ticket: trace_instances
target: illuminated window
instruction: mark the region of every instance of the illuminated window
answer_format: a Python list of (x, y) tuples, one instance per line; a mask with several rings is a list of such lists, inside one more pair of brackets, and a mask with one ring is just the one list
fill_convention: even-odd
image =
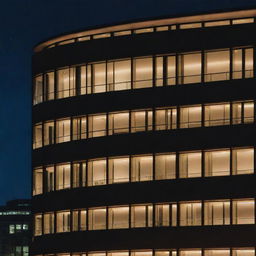
[(62, 212), (57, 212), (57, 233), (64, 232), (70, 232), (70, 212), (68, 211), (64, 211)]
[(34, 98), (33, 96), (34, 105), (39, 103), (43, 102), (43, 76), (41, 75), (39, 76), (37, 76), (34, 81)]
[(254, 149), (252, 148), (249, 148), (245, 149), (236, 149), (232, 150), (232, 172), (234, 175), (243, 174), (250, 174), (254, 172)]
[(175, 179), (176, 177), (176, 154), (171, 154), (159, 154), (155, 155), (155, 178), (156, 180), (167, 179)]
[(229, 225), (230, 223), (230, 202), (228, 201), (206, 201), (204, 204), (204, 224), (207, 225)]
[(152, 256), (152, 251), (132, 251), (131, 254), (131, 256)]
[(110, 207), (108, 210), (108, 219), (109, 217), (108, 224), (108, 228), (111, 229), (128, 228), (129, 226), (129, 207), (127, 206), (124, 206), (120, 207)]
[(131, 226), (132, 228), (141, 227), (151, 227), (152, 225), (152, 205), (132, 205), (131, 208)]
[(233, 212), (233, 224), (254, 224), (255, 222), (255, 204), (254, 199), (248, 199), (246, 200), (235, 200), (232, 202)]
[(106, 114), (101, 114), (103, 115), (93, 115), (89, 116), (89, 137), (93, 137), (106, 136)]
[(233, 249), (232, 251), (232, 255), (235, 256), (254, 256), (255, 254), (255, 249), (250, 248), (246, 249), (248, 248), (244, 249)]
[(80, 213), (80, 230), (86, 230), (87, 228), (87, 219), (86, 221), (87, 217), (87, 211), (85, 210), (81, 210)]
[(70, 188), (70, 175), (71, 177), (70, 170), (70, 164), (65, 164), (63, 165), (57, 165), (56, 168), (56, 190), (67, 189), (65, 188)]
[(54, 144), (54, 123), (53, 121), (49, 121), (44, 123), (44, 146), (52, 144)]
[(245, 78), (252, 78), (253, 76), (254, 63), (253, 58), (253, 50), (254, 52), (253, 48), (248, 48), (250, 49), (245, 49)]
[(134, 181), (143, 181), (152, 180), (153, 176), (153, 157), (151, 156), (135, 156), (131, 158), (132, 162), (131, 164), (132, 168), (132, 171), (131, 169), (132, 175), (131, 180)]
[(34, 235), (37, 236), (42, 235), (42, 214), (35, 214), (34, 219)]
[(65, 68), (67, 69), (62, 69), (57, 71), (57, 97), (58, 99), (63, 98), (74, 96), (75, 96), (75, 68)]
[(46, 180), (46, 191), (49, 192), (54, 191), (54, 167), (52, 166), (48, 166), (45, 168)]
[(201, 209), (202, 207), (200, 202), (194, 202), (190, 203), (180, 203), (180, 226), (197, 226), (201, 225)]
[(42, 147), (42, 124), (40, 123), (35, 125), (33, 131), (34, 129), (33, 134), (33, 148), (35, 149), (41, 147)]
[(72, 130), (73, 134), (72, 135), (72, 139), (75, 140), (85, 139), (87, 136), (86, 131), (87, 133), (87, 126), (86, 117), (77, 117), (72, 119)]
[(207, 250), (209, 249), (205, 250), (204, 251), (204, 255), (207, 256), (230, 256), (230, 250), (228, 249), (213, 249)]
[(242, 71), (243, 67), (242, 58), (242, 49), (234, 49), (232, 52), (233, 56), (232, 65), (233, 72), (232, 77), (234, 79), (241, 79), (242, 77)]
[(88, 185), (91, 186), (103, 185), (106, 184), (106, 160), (104, 159), (100, 160), (89, 160), (88, 163)]
[(179, 25), (180, 29), (186, 29), (201, 28), (202, 27), (202, 23), (190, 23), (188, 24), (181, 24), (180, 27)]
[(155, 85), (158, 86), (163, 86), (163, 81), (164, 81), (163, 79), (164, 61), (163, 62), (164, 57), (162, 56), (160, 57), (156, 57), (155, 60)]
[(123, 112), (121, 113), (113, 113), (109, 114), (109, 135), (117, 134), (122, 133), (128, 133), (129, 131), (129, 112)]
[(54, 233), (54, 213), (45, 213), (44, 216), (44, 234), (50, 234)]
[(106, 90), (106, 62), (102, 63), (93, 64), (93, 79), (94, 77), (93, 85), (94, 85), (93, 89), (93, 93), (98, 93), (107, 91)]
[(93, 209), (89, 209), (89, 230), (97, 230), (106, 229), (106, 208), (97, 208)]
[(167, 85), (175, 85), (176, 83), (176, 56), (168, 56), (167, 59)]
[(230, 150), (215, 150), (217, 151), (213, 151), (205, 152), (205, 176), (222, 176), (229, 175), (230, 173)]
[(128, 157), (123, 157), (121, 158), (112, 158), (108, 160), (109, 162), (109, 182), (110, 184), (114, 183), (129, 182), (129, 162), (130, 162)]
[(45, 97), (44, 95), (45, 100), (53, 100), (55, 97), (54, 92), (55, 94), (54, 82), (55, 78), (54, 76), (54, 72), (49, 72), (45, 74), (44, 81), (44, 91)]
[(205, 126), (211, 126), (226, 125), (230, 124), (230, 104), (211, 104), (213, 105), (209, 105), (205, 106)]
[(219, 26), (230, 25), (230, 20), (225, 20), (221, 21), (217, 21), (205, 22), (204, 26), (207, 27)]
[(159, 109), (155, 110), (155, 116), (156, 120), (155, 127), (156, 130), (163, 130), (176, 129), (177, 127), (177, 109), (175, 108), (169, 108), (165, 109)]
[(180, 110), (180, 128), (188, 128), (199, 127), (202, 125), (201, 121), (202, 111), (202, 107), (200, 106), (192, 106), (190, 107), (181, 107)]
[(190, 153), (183, 153), (179, 154), (179, 174), (180, 178), (184, 178), (201, 177), (202, 166), (201, 163), (202, 153), (200, 152), (192, 152)]
[(160, 204), (155, 206), (155, 226), (170, 226), (170, 208), (169, 204)]
[[(72, 187), (75, 188), (80, 186), (85, 186), (86, 184), (86, 162), (79, 162), (77, 163), (73, 163), (73, 176)], [(80, 182), (80, 178), (81, 180), (81, 185)]]
[(35, 195), (43, 193), (43, 169), (41, 168), (39, 169), (35, 169), (33, 175), (34, 173), (33, 178), (33, 195)]
[(201, 256), (202, 254), (201, 250), (197, 249), (192, 249), (188, 250), (180, 250), (179, 253), (180, 256)]
[(138, 132), (148, 130), (152, 130), (152, 111), (148, 110), (144, 110), (142, 111), (133, 111), (131, 114), (131, 132)]
[(79, 229), (79, 211), (77, 210), (73, 210), (72, 213), (72, 231), (78, 231)]
[(56, 143), (60, 143), (70, 141), (70, 119), (63, 119), (61, 120), (57, 120), (56, 123)]

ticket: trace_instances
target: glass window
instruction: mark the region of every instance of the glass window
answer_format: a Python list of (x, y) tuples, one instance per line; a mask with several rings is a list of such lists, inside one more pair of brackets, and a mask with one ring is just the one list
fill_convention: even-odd
[(65, 68), (67, 69), (62, 69), (57, 71), (57, 97), (58, 99), (73, 96), (75, 95), (75, 68)]
[(236, 149), (232, 150), (232, 173), (236, 175), (239, 174), (250, 174), (254, 172), (254, 149), (252, 148), (249, 148), (245, 149)]
[(117, 134), (122, 133), (128, 133), (129, 131), (129, 112), (122, 112), (120, 113), (110, 113), (109, 116), (109, 135)]
[(78, 231), (79, 229), (79, 211), (77, 210), (73, 210), (72, 213), (72, 231)]
[(229, 125), (230, 123), (230, 104), (217, 104), (215, 105), (209, 105), (205, 106), (205, 126), (212, 126), (225, 125)]
[(221, 176), (230, 175), (230, 150), (215, 150), (217, 151), (205, 152), (205, 176)]
[(133, 82), (134, 80), (133, 87), (136, 88), (141, 88), (152, 87), (153, 69), (152, 57), (148, 57), (146, 58), (137, 58), (133, 60), (134, 69), (134, 73)]
[(15, 225), (9, 225), (9, 234), (14, 234), (15, 232)]
[(230, 250), (228, 249), (215, 249), (207, 250), (209, 249), (205, 250), (204, 251), (204, 255), (207, 256), (230, 256)]
[(129, 162), (129, 157), (124, 157), (120, 158), (112, 158), (108, 160), (109, 162), (109, 182), (110, 184), (114, 183), (129, 182), (129, 166), (130, 160)]
[(104, 159), (98, 159), (96, 160), (89, 160), (88, 163), (88, 185), (91, 186), (103, 185), (106, 184), (106, 160)]
[(111, 229), (128, 228), (129, 226), (129, 207), (127, 206), (123, 206), (121, 207), (110, 207), (108, 210), (108, 216), (109, 220), (108, 224), (109, 224), (108, 228)]
[(34, 129), (33, 134), (33, 149), (35, 149), (41, 147), (42, 147), (42, 124), (40, 123), (35, 125), (33, 131)]
[(50, 234), (54, 233), (54, 213), (45, 213), (44, 216), (44, 234)]
[(34, 83), (34, 95), (33, 99), (34, 97), (33, 103), (34, 101), (34, 105), (42, 102), (43, 100), (43, 77), (44, 76), (40, 75), (36, 77), (35, 76)]
[(45, 122), (44, 125), (44, 146), (51, 144), (54, 144), (54, 121), (48, 121), (50, 122)]
[(54, 178), (54, 167), (52, 166), (48, 166), (45, 168), (46, 180), (46, 191), (49, 192), (54, 191), (54, 183), (55, 185)]
[(170, 226), (170, 208), (169, 204), (158, 204), (160, 205), (155, 205), (155, 226)]
[(254, 103), (252, 102), (245, 102), (243, 103), (244, 111), (244, 120), (243, 118), (244, 123), (250, 123), (254, 122)]
[(168, 56), (167, 59), (167, 85), (175, 85), (176, 83), (176, 56)]
[(152, 226), (152, 206), (150, 205), (132, 205), (131, 208), (131, 226), (132, 228), (141, 227), (148, 227)]
[(163, 60), (163, 56), (159, 57), (156, 57), (155, 62), (155, 80), (156, 78), (155, 85), (158, 86), (163, 86), (163, 65), (164, 61)]
[(224, 20), (222, 21), (215, 21), (205, 22), (204, 26), (205, 24), (205, 27), (222, 26), (225, 25), (230, 25), (230, 20)]
[(110, 256), (129, 256), (129, 252), (127, 251), (118, 251), (116, 252), (108, 252), (107, 255)]
[(35, 214), (34, 219), (35, 222), (34, 225), (35, 223), (34, 228), (34, 232), (35, 236), (43, 235), (42, 234), (42, 214)]
[(78, 80), (77, 85), (78, 86), (77, 90), (79, 95), (83, 95), (86, 94), (87, 81), (86, 77), (87, 71), (87, 66), (79, 66), (81, 67), (76, 67), (77, 72), (79, 72), (80, 79)]
[(155, 129), (157, 130), (161, 130), (176, 129), (177, 127), (177, 109), (175, 108), (172, 108), (168, 109), (157, 109), (155, 112), (155, 116), (156, 120)]
[(67, 189), (65, 188), (70, 188), (70, 175), (71, 177), (70, 170), (70, 164), (65, 164), (63, 165), (57, 165), (56, 168), (56, 190)]
[(60, 143), (70, 141), (70, 119), (63, 119), (61, 120), (57, 120), (56, 123), (56, 143)]
[(153, 170), (153, 157), (151, 156), (133, 156), (131, 160), (132, 160), (132, 164), (131, 165), (132, 169), (131, 171), (132, 175), (131, 180), (134, 181), (143, 181), (152, 180)]
[(152, 28), (144, 28), (142, 29), (138, 29), (133, 32), (136, 34), (147, 33), (152, 32), (155, 30)]
[(254, 224), (255, 222), (255, 204), (254, 199), (248, 199), (246, 200), (235, 200), (232, 202), (233, 206), (233, 224)]
[(247, 248), (249, 249), (233, 249), (232, 254), (234, 256), (253, 256), (255, 255), (255, 251), (254, 247), (253, 249), (251, 248)]
[(180, 203), (180, 226), (196, 226), (201, 225), (201, 203), (199, 202), (193, 202), (191, 203)]
[(35, 195), (43, 193), (43, 169), (41, 168), (37, 169), (34, 170), (33, 181), (33, 195)]
[(245, 49), (245, 78), (249, 78), (253, 77), (253, 71), (254, 67), (253, 58), (253, 48), (247, 48), (249, 49)]
[(70, 212), (68, 211), (64, 211), (62, 212), (57, 212), (57, 233), (62, 232), (70, 232)]
[(131, 254), (131, 256), (152, 256), (152, 251), (132, 251)]
[(230, 79), (230, 57), (229, 50), (225, 50), (221, 51), (205, 52), (205, 81), (208, 82), (213, 81), (226, 80)]
[(179, 174), (180, 178), (186, 178), (197, 177), (201, 177), (202, 163), (201, 159), (202, 157), (202, 153), (200, 152), (192, 152), (190, 153), (183, 153), (179, 154)]
[(242, 104), (244, 103), (239, 102), (241, 103), (232, 103), (232, 124), (238, 124), (242, 123)]
[(202, 27), (202, 23), (190, 23), (186, 24), (182, 24), (179, 26), (181, 30), (182, 29), (188, 29), (197, 28), (201, 28)]
[(233, 54), (232, 65), (233, 72), (232, 77), (234, 79), (241, 79), (242, 77), (242, 49), (233, 49), (232, 54)]
[(202, 111), (202, 107), (200, 106), (192, 106), (190, 107), (181, 107), (180, 110), (180, 128), (188, 128), (199, 127), (202, 125), (201, 121)]
[(167, 179), (175, 179), (176, 177), (176, 155), (175, 153), (172, 153), (168, 154), (159, 154), (155, 155), (155, 178), (156, 180)]
[(152, 130), (152, 111), (147, 110), (144, 110), (140, 111), (132, 111), (131, 116), (131, 131), (134, 132), (138, 132), (148, 130)]
[(204, 203), (204, 224), (207, 225), (229, 225), (230, 223), (230, 202), (228, 201), (208, 201)]
[(85, 139), (87, 136), (87, 126), (86, 117), (75, 117), (74, 119), (73, 117), (72, 124), (73, 125), (72, 128), (73, 133), (72, 135), (72, 139), (75, 140)]
[(45, 97), (44, 95), (45, 100), (53, 100), (55, 98), (54, 93), (55, 95), (54, 82), (54, 72), (49, 72), (45, 74), (44, 83), (45, 91), (44, 89)]
[(190, 54), (183, 54), (179, 55), (179, 82), (180, 84), (197, 83), (201, 82), (201, 61), (201, 53), (192, 53)]
[(201, 250), (197, 249), (192, 249), (188, 250), (180, 250), (179, 252), (179, 256), (201, 256), (202, 254)]
[[(73, 163), (73, 186), (72, 184), (73, 188), (75, 188), (81, 186), (85, 186), (86, 184), (86, 162), (80, 162), (76, 163)], [(80, 184), (80, 180), (81, 178), (81, 182)]]
[(85, 210), (81, 210), (80, 213), (80, 230), (86, 230), (87, 228), (87, 222), (86, 217), (87, 219), (87, 211)]
[(253, 23), (254, 22), (254, 18), (245, 18), (241, 19), (234, 19), (232, 22), (232, 24), (238, 24)]
[(93, 209), (89, 209), (89, 230), (97, 230), (106, 229), (106, 208), (97, 208)]
[(103, 115), (93, 115), (89, 116), (89, 137), (93, 137), (106, 136), (106, 114), (101, 114)]
[(93, 93), (98, 93), (107, 91), (106, 90), (106, 62), (102, 63), (93, 64), (93, 72), (94, 84)]

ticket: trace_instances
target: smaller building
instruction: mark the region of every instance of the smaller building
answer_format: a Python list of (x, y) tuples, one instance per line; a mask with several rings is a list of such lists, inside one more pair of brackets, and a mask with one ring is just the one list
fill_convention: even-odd
[(31, 207), (30, 200), (26, 199), (19, 199), (15, 200), (9, 201), (4, 206), (0, 206), (0, 256), (29, 256), (29, 247), (31, 239)]

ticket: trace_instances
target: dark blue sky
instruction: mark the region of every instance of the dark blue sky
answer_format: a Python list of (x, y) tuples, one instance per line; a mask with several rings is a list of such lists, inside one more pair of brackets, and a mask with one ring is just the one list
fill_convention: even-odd
[(218, 10), (228, 8), (235, 8), (245, 6), (256, 6), (256, 0), (107, 0), (8, 0), (6, 1), (2, 0), (0, 4), (0, 73), (1, 77), (0, 110), (1, 121), (0, 130), (0, 205), (7, 200), (30, 196), (31, 163), (31, 61), (32, 49), (34, 45), (43, 40), (56, 35), (71, 31), (83, 29), (89, 26), (125, 21), (131, 19), (177, 14), (182, 13), (197, 12), (203, 10)]

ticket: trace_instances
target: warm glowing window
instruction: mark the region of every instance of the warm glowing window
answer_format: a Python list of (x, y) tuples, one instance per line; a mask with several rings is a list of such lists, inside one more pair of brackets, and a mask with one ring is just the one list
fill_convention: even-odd
[(54, 80), (55, 82), (54, 72), (49, 72), (45, 74), (44, 81), (44, 91), (45, 97), (44, 95), (45, 100), (53, 100), (55, 97), (54, 93), (55, 95)]
[(167, 85), (175, 85), (176, 83), (176, 56), (168, 56), (167, 59)]
[(159, 154), (155, 155), (155, 178), (156, 180), (167, 179), (175, 179), (176, 177), (176, 154), (175, 154), (169, 153), (171, 154)]
[(63, 98), (70, 97), (75, 95), (75, 68), (65, 68), (67, 69), (62, 69), (57, 71), (57, 97), (58, 99)]
[(192, 249), (188, 250), (180, 250), (179, 253), (180, 256), (201, 256), (202, 254), (201, 250), (197, 249)]
[(250, 49), (245, 49), (245, 78), (252, 78), (253, 76), (254, 63), (253, 58), (253, 50), (254, 52), (253, 48), (248, 48)]
[(132, 175), (131, 180), (134, 181), (143, 181), (152, 180), (153, 176), (153, 157), (151, 156), (135, 156), (131, 158), (132, 162), (132, 165), (131, 163), (132, 168), (131, 173), (132, 171)]
[(230, 256), (230, 250), (228, 249), (213, 249), (207, 250), (209, 249), (205, 250), (204, 251), (204, 255), (207, 256)]
[(70, 188), (70, 181), (71, 175), (70, 164), (66, 164), (62, 165), (57, 165), (56, 168), (56, 190), (67, 189), (65, 188)]
[(202, 111), (202, 107), (200, 106), (192, 106), (190, 107), (181, 107), (180, 110), (180, 128), (188, 128), (199, 127), (202, 125), (201, 121)]
[(42, 235), (42, 214), (35, 214), (34, 219), (34, 235), (37, 236)]
[(43, 193), (43, 169), (41, 168), (39, 169), (35, 169), (33, 175), (33, 195), (35, 195)]
[(34, 129), (33, 134), (33, 148), (35, 149), (41, 147), (42, 147), (42, 124), (40, 123), (41, 124), (37, 124), (35, 125), (33, 131)]
[(161, 130), (176, 129), (177, 127), (177, 109), (175, 108), (169, 108), (165, 109), (157, 109), (155, 112), (155, 129), (157, 130)]
[(106, 134), (106, 114), (101, 114), (103, 115), (93, 115), (89, 116), (89, 137), (94, 137), (105, 136)]
[(44, 216), (44, 234), (49, 234), (54, 233), (54, 213), (45, 213)]
[(34, 105), (39, 103), (43, 102), (43, 76), (41, 75), (39, 76), (37, 76), (34, 81)]
[(234, 149), (232, 152), (232, 171), (233, 175), (242, 174), (250, 174), (254, 172), (254, 149), (252, 148), (249, 148), (245, 149)]
[(179, 154), (179, 174), (180, 178), (184, 178), (201, 177), (202, 167), (202, 163), (201, 159), (202, 157), (202, 153), (200, 152), (192, 152), (190, 153), (183, 153)]
[(243, 104), (244, 110), (243, 115), (244, 113), (243, 119), (244, 123), (250, 123), (254, 122), (254, 103), (252, 102), (244, 102)]
[(230, 150), (215, 150), (217, 151), (205, 152), (205, 176), (222, 176), (229, 175), (230, 173)]
[(111, 229), (128, 228), (129, 226), (129, 207), (127, 206), (122, 206), (120, 207), (112, 207), (108, 209), (108, 228)]
[(155, 62), (155, 85), (158, 86), (163, 86), (163, 81), (165, 80), (163, 80), (164, 60), (163, 61), (164, 57), (162, 56), (160, 57), (156, 57)]
[(254, 224), (255, 222), (255, 204), (254, 199), (250, 199), (246, 200), (234, 200), (233, 203), (233, 224)]
[(202, 67), (201, 69), (202, 62), (201, 53), (192, 53), (190, 54), (185, 54), (179, 55), (179, 68), (178, 72), (179, 76), (179, 82), (180, 84), (197, 83), (201, 82), (201, 73)]
[(109, 135), (111, 135), (121, 133), (128, 133), (129, 131), (129, 112), (123, 112), (121, 113), (113, 113), (109, 114)]
[(151, 227), (152, 225), (152, 205), (135, 205), (131, 206), (131, 227)]
[(87, 121), (86, 117), (77, 117), (72, 119), (72, 126), (73, 124), (72, 130), (73, 134), (72, 135), (72, 139), (74, 140), (85, 139), (87, 134), (86, 135), (87, 129)]
[(86, 230), (87, 228), (87, 219), (86, 221), (87, 217), (87, 211), (85, 210), (81, 210), (80, 213), (80, 230)]
[(131, 114), (131, 132), (136, 132), (148, 130), (152, 130), (152, 111), (150, 110), (143, 110), (141, 111), (133, 111)]
[(89, 209), (89, 230), (97, 230), (106, 229), (106, 208), (97, 208), (93, 209)]
[(106, 62), (102, 63), (93, 64), (93, 80), (94, 78), (93, 85), (94, 85), (93, 92), (96, 93), (105, 92), (106, 90)]
[(79, 211), (77, 210), (73, 210), (72, 213), (72, 231), (78, 231), (79, 229)]
[(77, 163), (73, 163), (73, 177), (72, 186), (73, 188), (81, 186), (85, 186), (86, 184), (86, 162), (79, 162)]
[(243, 67), (242, 58), (242, 49), (235, 49), (232, 51), (233, 57), (232, 55), (233, 60), (232, 65), (233, 72), (232, 77), (234, 79), (241, 79), (242, 77), (242, 71)]
[(230, 20), (225, 20), (221, 21), (217, 21), (205, 22), (204, 26), (207, 27), (219, 26), (230, 25)]
[(70, 128), (71, 124), (70, 119), (64, 119), (62, 120), (57, 120), (56, 123), (56, 143), (60, 143), (70, 141)]
[(191, 203), (180, 203), (180, 217), (179, 222), (180, 220), (180, 226), (196, 226), (201, 225), (201, 209), (202, 207), (200, 202), (193, 202)]
[(136, 88), (141, 88), (152, 87), (153, 69), (153, 62), (152, 57), (149, 57), (145, 58), (138, 58), (133, 60), (134, 70), (134, 74), (133, 81), (134, 79), (133, 87)]
[(54, 144), (54, 121), (49, 121), (44, 123), (44, 143), (45, 147), (47, 145)]
[(230, 223), (230, 202), (228, 201), (206, 201), (204, 204), (204, 224), (207, 225), (229, 225)]
[(233, 249), (232, 251), (232, 255), (235, 256), (253, 256), (255, 255), (255, 251), (254, 247), (253, 249), (247, 248), (249, 249)]
[(213, 81), (226, 80), (230, 79), (230, 55), (229, 50), (225, 50), (221, 51), (217, 51), (207, 52), (205, 54), (205, 68), (204, 66), (205, 74), (205, 80), (206, 82)]
[(115, 183), (129, 182), (129, 157), (122, 157), (118, 158), (110, 158), (109, 161), (108, 165), (109, 167), (109, 182), (110, 184)]
[(168, 204), (160, 204), (155, 206), (155, 226), (170, 226), (170, 205)]
[(92, 160), (88, 161), (88, 185), (91, 186), (103, 185), (106, 184), (106, 160), (104, 159), (100, 159), (98, 160)]
[(230, 124), (230, 104), (217, 104), (213, 105), (209, 105), (205, 106), (205, 126), (211, 126), (226, 125)]
[(49, 192), (54, 191), (54, 167), (52, 166), (48, 166), (45, 168), (46, 182), (46, 191)]
[(57, 233), (64, 232), (70, 232), (70, 212), (68, 211), (64, 211), (62, 212), (57, 212)]

